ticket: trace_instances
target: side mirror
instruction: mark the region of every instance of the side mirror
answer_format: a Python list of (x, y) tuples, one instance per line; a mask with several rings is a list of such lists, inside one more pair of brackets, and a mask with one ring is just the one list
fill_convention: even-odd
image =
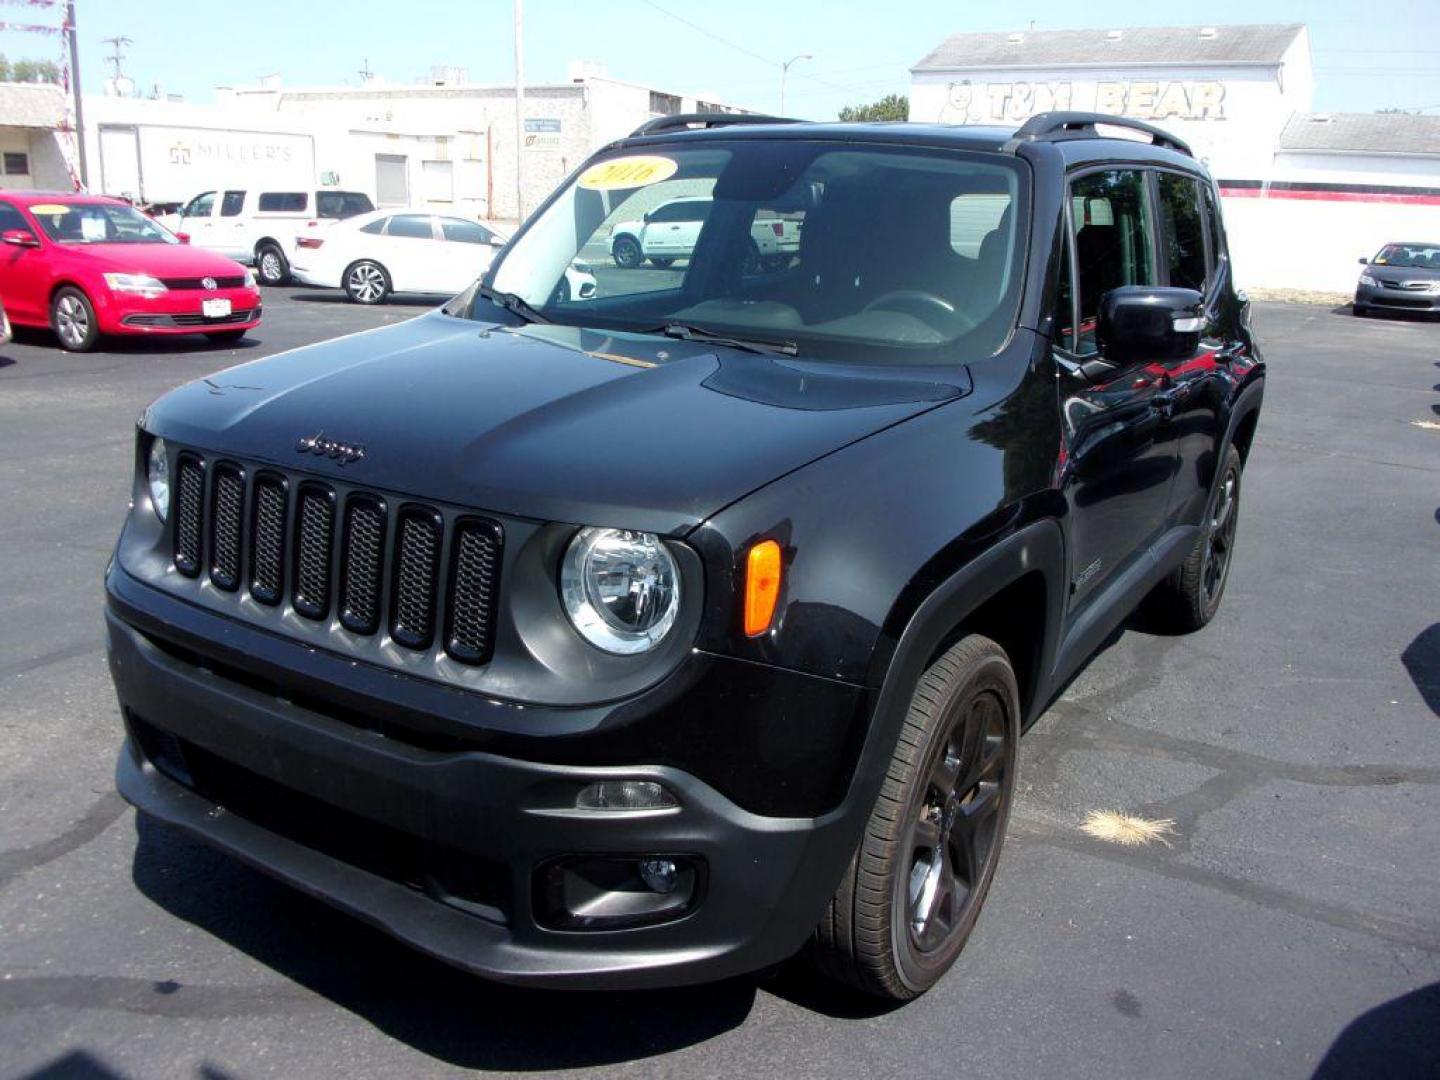
[(175, 235), (178, 241), (182, 244), (189, 244), (191, 241), (191, 235), (186, 232), (177, 232)]
[(498, 249), (504, 247), (506, 243), (506, 240), (498, 236), (493, 236), (487, 241), (490, 246)]
[(1368, 265), (1370, 260), (1366, 257), (1363, 256), (1358, 259), (1359, 264), (1364, 265)]
[(1109, 362), (1120, 364), (1138, 360), (1146, 362), (1192, 357), (1198, 349), (1204, 323), (1202, 295), (1193, 289), (1140, 286), (1124, 286), (1105, 293), (1100, 300), (1096, 332), (1101, 355)]
[(39, 247), (39, 241), (32, 233), (23, 229), (12, 229), (0, 234), (0, 240), (7, 244), (19, 247)]

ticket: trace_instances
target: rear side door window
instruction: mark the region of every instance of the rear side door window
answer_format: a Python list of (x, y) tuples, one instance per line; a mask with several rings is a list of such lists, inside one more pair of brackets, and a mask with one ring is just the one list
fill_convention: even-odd
[(1082, 356), (1097, 353), (1095, 330), (1102, 295), (1121, 286), (1157, 284), (1149, 195), (1144, 173), (1136, 169), (1118, 169), (1084, 174), (1071, 182), (1071, 205), (1077, 302), (1073, 350)]
[(221, 199), (220, 216), (225, 217), (232, 217), (239, 216), (243, 209), (245, 191), (226, 191)]
[(309, 201), (307, 193), (303, 192), (266, 192), (259, 195), (258, 210), (262, 212), (280, 212), (303, 213), (307, 210)]
[(431, 216), (426, 215), (397, 215), (391, 218), (387, 230), (387, 235), (393, 237), (427, 239), (434, 239), (434, 233)]
[(1194, 177), (1163, 171), (1156, 173), (1161, 244), (1169, 286), (1193, 289), (1205, 294), (1210, 280), (1210, 269), (1208, 263), (1205, 219), (1200, 184)]

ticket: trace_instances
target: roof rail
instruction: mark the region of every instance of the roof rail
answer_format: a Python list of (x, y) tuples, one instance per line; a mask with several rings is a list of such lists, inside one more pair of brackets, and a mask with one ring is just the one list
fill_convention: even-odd
[(799, 120), (759, 114), (739, 113), (699, 112), (668, 115), (655, 118), (641, 125), (632, 132), (630, 137), (638, 137), (679, 130), (685, 130), (696, 127), (705, 129), (747, 124), (777, 124), (800, 123)]
[(1191, 147), (1182, 140), (1155, 126), (1135, 119), (1106, 114), (1085, 112), (1057, 111), (1037, 114), (1025, 122), (1004, 148), (1012, 154), (1020, 143), (1042, 141), (1061, 141), (1075, 139), (1102, 137), (1097, 130), (1097, 125), (1127, 128), (1149, 135), (1153, 144), (1194, 157)]

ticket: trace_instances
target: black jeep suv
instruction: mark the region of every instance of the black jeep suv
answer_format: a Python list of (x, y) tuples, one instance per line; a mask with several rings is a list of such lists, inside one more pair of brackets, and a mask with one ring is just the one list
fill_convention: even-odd
[[(1013, 130), (915, 125), (821, 125), (728, 116), (664, 117), (596, 154), (532, 216), (481, 281), (441, 309), (400, 324), (243, 365), (168, 393), (139, 417), (132, 509), (107, 574), (109, 658), (128, 733), (117, 784), (135, 806), (467, 970), (512, 983), (613, 987), (686, 983), (761, 969), (802, 951), (822, 970), (872, 994), (912, 998), (942, 976), (972, 931), (997, 861), (1015, 789), (1018, 735), (1138, 603), (1177, 629), (1201, 628), (1216, 612), (1232, 561), (1242, 472), (1260, 409), (1264, 368), (1231, 277), (1215, 185), (1183, 144), (1159, 130), (1119, 118), (1052, 112)], [(707, 200), (693, 254), (666, 268), (616, 269), (603, 258), (612, 226), (687, 195)], [(755, 258), (756, 217), (799, 232), (798, 250), (782, 259)], [(585, 255), (597, 269), (594, 296), (571, 296), (565, 271)]]

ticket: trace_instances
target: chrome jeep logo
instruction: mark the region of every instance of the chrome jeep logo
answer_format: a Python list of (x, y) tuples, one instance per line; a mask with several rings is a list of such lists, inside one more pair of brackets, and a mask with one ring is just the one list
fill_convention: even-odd
[(338, 461), (342, 465), (361, 460), (365, 455), (365, 447), (361, 444), (353, 444), (327, 438), (322, 431), (308, 437), (301, 438), (296, 445), (296, 451), (300, 453), (308, 453)]

